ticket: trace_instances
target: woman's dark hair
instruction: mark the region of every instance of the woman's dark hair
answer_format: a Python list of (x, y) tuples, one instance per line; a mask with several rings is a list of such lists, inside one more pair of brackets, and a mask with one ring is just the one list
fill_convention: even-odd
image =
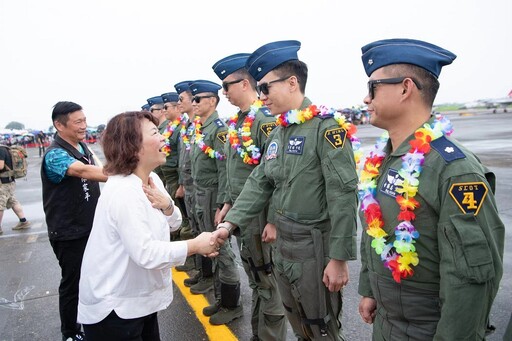
[(83, 109), (80, 105), (73, 102), (65, 101), (60, 101), (54, 105), (52, 113), (52, 122), (58, 121), (65, 126), (66, 126), (67, 122), (69, 118), (69, 114)]
[(110, 119), (103, 133), (101, 142), (106, 162), (104, 166), (104, 172), (108, 175), (119, 175), (117, 174), (128, 175), (133, 173), (139, 161), (138, 153), (142, 147), (143, 135), (142, 136), (141, 122), (146, 119), (158, 126), (157, 120), (148, 111), (137, 111), (133, 112), (127, 112), (119, 114)]

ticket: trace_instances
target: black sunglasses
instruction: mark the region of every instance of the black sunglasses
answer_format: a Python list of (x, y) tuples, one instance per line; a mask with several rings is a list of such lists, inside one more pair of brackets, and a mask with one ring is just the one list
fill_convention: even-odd
[(240, 82), (244, 80), (244, 78), (240, 79), (228, 82), (224, 82), (222, 83), (222, 87), (225, 92), (227, 92), (229, 88), (229, 85), (235, 84)]
[(375, 92), (375, 88), (377, 84), (398, 84), (402, 82), (407, 78), (411, 79), (418, 89), (419, 90), (423, 89), (422, 88), (421, 86), (414, 78), (410, 77), (399, 77), (395, 78), (391, 78), (383, 79), (372, 80), (368, 81), (368, 92), (370, 99), (374, 100)]
[(156, 111), (160, 111), (163, 109), (161, 108), (152, 108), (151, 107), (150, 112)]
[(215, 95), (207, 95), (205, 96), (195, 96), (192, 98), (192, 102), (200, 103), (201, 99), (206, 98), (218, 97)]
[(264, 95), (268, 95), (269, 93), (269, 87), (272, 83), (281, 82), (286, 80), (291, 77), (293, 77), (290, 75), (282, 78), (281, 78), (268, 82), (257, 85), (256, 89), (258, 93), (259, 94), (263, 93)]

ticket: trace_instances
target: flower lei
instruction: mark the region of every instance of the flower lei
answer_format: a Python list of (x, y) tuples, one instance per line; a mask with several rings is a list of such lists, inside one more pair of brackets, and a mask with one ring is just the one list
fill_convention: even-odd
[[(231, 117), (228, 123), (228, 132), (229, 142), (232, 148), (237, 151), (244, 163), (257, 165), (261, 156), (260, 148), (255, 145), (253, 140), (251, 137), (251, 128), (255, 119), (256, 114), (263, 105), (262, 100), (257, 100), (250, 106), (250, 110), (240, 127), (236, 130), (236, 124), (238, 121), (238, 113)], [(239, 135), (242, 137), (242, 143), (240, 140)]]
[(183, 118), (184, 117), (180, 117), (171, 122), (168, 123), (166, 127), (164, 132), (162, 134), (165, 140), (165, 144), (163, 148), (161, 149), (167, 154), (165, 155), (169, 156), (171, 152), (170, 143), (170, 138), (175, 130), (181, 122), (183, 126), (185, 121)]
[(318, 116), (320, 117), (331, 116), (335, 119), (339, 126), (345, 130), (352, 144), (356, 165), (358, 165), (361, 159), (362, 153), (359, 149), (361, 144), (359, 139), (354, 135), (357, 131), (356, 126), (349, 122), (347, 122), (345, 116), (343, 115), (335, 109), (326, 107), (322, 105), (318, 107), (315, 105), (311, 105), (306, 108), (301, 110), (294, 109), (277, 116), (276, 124), (286, 127), (292, 124), (301, 124), (312, 119), (313, 117)]
[(379, 174), (379, 169), (386, 156), (385, 150), (389, 137), (386, 132), (379, 138), (366, 159), (360, 178), (358, 189), (361, 202), (361, 209), (367, 222), (366, 233), (373, 238), (371, 245), (380, 257), (386, 267), (390, 270), (395, 281), (400, 284), (401, 279), (413, 276), (414, 271), (411, 267), (419, 265), (419, 259), (414, 244), (420, 235), (412, 223), (416, 216), (414, 211), (420, 204), (414, 198), (418, 191), (419, 180), (425, 156), (431, 149), (430, 143), (444, 135), (450, 135), (453, 131), (450, 120), (438, 115), (432, 124), (426, 123), (414, 132), (415, 139), (409, 142), (411, 148), (402, 158), (402, 167), (398, 173), (404, 180), (402, 184), (396, 184), (396, 192), (401, 193), (395, 197), (400, 209), (397, 219), (400, 223), (394, 228), (395, 240), (392, 244), (386, 242), (387, 233), (383, 228), (385, 224), (382, 218), (382, 213), (380, 205), (375, 196), (377, 189), (377, 178)]
[(224, 160), (226, 156), (216, 151), (212, 148), (204, 143), (204, 136), (201, 131), (202, 125), (200, 121), (200, 117), (196, 116), (194, 120), (195, 134), (195, 140), (194, 142), (208, 157), (213, 158), (220, 160)]

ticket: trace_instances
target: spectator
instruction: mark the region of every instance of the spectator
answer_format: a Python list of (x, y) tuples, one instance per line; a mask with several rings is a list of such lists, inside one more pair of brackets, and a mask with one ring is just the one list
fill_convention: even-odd
[(80, 105), (72, 102), (58, 102), (54, 107), (52, 114), (52, 120), (57, 132), (52, 143), (47, 150), (44, 156), (41, 168), (43, 203), (50, 243), (61, 267), (62, 276), (59, 288), (59, 308), (61, 323), (62, 339), (68, 341), (83, 340), (83, 334), (77, 321), (78, 287), (82, 258), (92, 225), (95, 210), (100, 191), (98, 181), (106, 181), (107, 177), (102, 173), (102, 168), (95, 165), (93, 154), (83, 141), (86, 135), (86, 118)]
[(0, 224), (0, 235), (4, 233), (1, 226), (4, 210), (13, 208), (12, 209), (19, 219), (19, 222), (11, 229), (16, 230), (20, 230), (29, 228), (31, 224), (25, 217), (22, 206), (15, 197), (15, 188), (16, 186), (15, 179), (12, 173), (13, 165), (11, 156), (9, 150), (5, 147), (0, 147)]

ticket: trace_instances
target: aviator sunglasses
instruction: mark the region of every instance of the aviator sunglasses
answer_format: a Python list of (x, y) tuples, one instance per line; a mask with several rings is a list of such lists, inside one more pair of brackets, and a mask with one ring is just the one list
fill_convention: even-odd
[(222, 85), (223, 90), (226, 92), (228, 91), (230, 85), (234, 84), (239, 83), (245, 79), (242, 79), (244, 78), (228, 82), (223, 82)]
[(268, 95), (269, 93), (269, 88), (272, 83), (275, 83), (284, 81), (291, 77), (291, 75), (281, 78), (268, 82), (262, 83), (257, 86), (256, 89), (258, 93), (259, 94), (263, 93), (264, 95)]
[(421, 86), (414, 78), (410, 77), (399, 77), (395, 78), (391, 78), (383, 79), (372, 80), (368, 81), (368, 93), (369, 97), (373, 100), (375, 95), (375, 88), (377, 84), (398, 84), (402, 82), (406, 79), (408, 78), (412, 80), (418, 89), (419, 90), (423, 89), (422, 88)]
[(192, 102), (198, 103), (199, 104), (201, 100), (201, 99), (206, 98), (218, 97), (215, 95), (206, 95), (204, 96), (195, 96), (192, 98)]

